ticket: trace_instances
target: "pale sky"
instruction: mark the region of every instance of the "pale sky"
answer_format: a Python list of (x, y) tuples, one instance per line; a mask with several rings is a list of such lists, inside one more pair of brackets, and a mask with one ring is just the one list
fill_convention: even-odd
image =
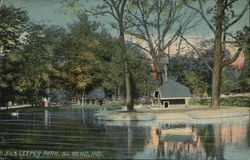
[[(61, 8), (60, 0), (4, 0), (4, 4), (10, 5), (14, 5), (16, 7), (21, 7), (27, 10), (29, 13), (31, 19), (36, 22), (43, 23), (50, 25), (58, 25), (67, 28), (67, 24), (73, 22), (74, 17), (65, 15), (64, 14), (57, 11)], [(195, 43), (195, 39), (204, 39), (209, 37), (213, 35), (211, 31), (208, 27), (204, 22), (205, 21), (201, 21), (199, 25), (191, 29), (186, 37), (191, 38), (193, 38), (193, 42)], [(231, 28), (233, 30), (241, 28), (245, 25), (250, 25), (250, 18), (249, 14), (249, 10), (240, 21)], [(108, 23), (112, 22), (112, 17), (105, 17), (96, 19), (102, 23), (106, 23), (106, 27), (108, 31), (112, 34), (116, 36), (117, 35), (117, 31), (111, 28)], [(236, 13), (238, 13), (244, 8), (244, 4), (248, 1), (246, 0), (239, 0), (234, 7), (235, 7)], [(90, 5), (96, 4), (99, 0), (89, 0), (87, 4)], [(176, 50), (176, 49), (173, 45), (172, 50)], [(86, 2), (88, 1), (84, 0), (82, 0)], [(211, 4), (213, 3), (209, 3), (207, 4)]]
[[(67, 27), (67, 23), (71, 23), (73, 21), (73, 17), (67, 16), (63, 14), (58, 12), (58, 9), (60, 9), (60, 0), (4, 0), (4, 4), (11, 4), (15, 6), (16, 7), (21, 7), (28, 10), (30, 16), (32, 20), (38, 22), (45, 23), (49, 25), (59, 25), (65, 27)], [(202, 22), (201, 23), (201, 24), (192, 30), (195, 31), (191, 34), (197, 34), (201, 35), (206, 34), (211, 34), (211, 32), (207, 26)], [(236, 29), (250, 23), (249, 20), (249, 10), (248, 13), (242, 18), (240, 22), (233, 26), (232, 29)], [(238, 12), (242, 10), (246, 1), (247, 0), (239, 0), (239, 4), (238, 1), (235, 6), (236, 10), (236, 12)], [(101, 18), (97, 19), (99, 20), (103, 23), (112, 21), (112, 17), (107, 17), (109, 18)], [(88, 1), (89, 6), (90, 5), (97, 3), (97, 0), (92, 0)], [(87, 0), (82, 0), (85, 1)], [(112, 28), (107, 28), (110, 29)]]

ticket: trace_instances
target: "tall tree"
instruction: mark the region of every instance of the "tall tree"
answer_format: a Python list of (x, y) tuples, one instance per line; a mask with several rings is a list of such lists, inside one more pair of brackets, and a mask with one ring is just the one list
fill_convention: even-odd
[[(227, 60), (228, 61), (223, 62), (223, 53), (225, 50), (225, 46), (224, 44), (228, 42), (227, 39), (227, 35), (229, 34), (228, 29), (239, 21), (244, 15), (247, 11), (249, 7), (249, 3), (247, 1), (242, 11), (237, 15), (234, 10), (234, 6), (237, 1), (233, 0), (216, 0), (216, 3), (214, 7), (208, 7), (207, 12), (204, 11), (204, 5), (207, 1), (201, 0), (196, 1), (198, 6), (198, 8), (194, 7), (191, 3), (193, 3), (191, 1), (183, 0), (183, 1), (187, 7), (199, 13), (202, 18), (213, 33), (215, 38), (215, 42), (213, 66), (212, 73), (213, 71), (212, 86), (212, 102), (211, 107), (214, 108), (218, 108), (220, 105), (221, 82), (222, 78), (222, 68), (234, 62), (237, 58), (241, 52), (244, 46), (247, 44), (245, 40), (246, 36), (250, 36), (248, 34), (240, 41), (241, 45), (231, 59)], [(206, 13), (212, 13), (213, 15), (211, 21), (208, 19)], [(236, 43), (231, 41), (230, 41), (230, 43)]]
[(20, 48), (13, 50), (11, 50), (11, 54), (4, 55), (4, 58), (0, 64), (0, 70), (1, 78), (5, 85), (0, 86), (0, 89), (3, 94), (3, 101), (12, 101), (19, 102), (24, 101), (28, 102), (33, 103), (41, 98), (41, 96), (45, 96), (44, 92), (49, 86), (50, 80), (49, 76), (52, 65), (51, 54), (48, 49), (48, 41), (50, 41), (44, 32), (45, 28), (39, 25), (33, 25), (29, 27), (29, 32), (25, 44)]
[(85, 100), (85, 95), (88, 90), (93, 84), (97, 82), (99, 70), (99, 64), (100, 62), (97, 56), (96, 49), (94, 49), (99, 47), (98, 34), (97, 29), (98, 31), (99, 25), (96, 23), (91, 23), (89, 20), (87, 15), (83, 14), (79, 14), (75, 22), (69, 26), (69, 32), (66, 38), (61, 44), (63, 48), (62, 52), (57, 52), (58, 60), (61, 62), (56, 65), (58, 75), (57, 78), (62, 84), (63, 88), (71, 92), (76, 98), (78, 102), (83, 104)]
[(161, 57), (167, 54), (166, 50), (179, 38), (179, 34), (183, 34), (192, 27), (191, 24), (192, 18), (190, 11), (188, 14), (183, 7), (184, 6), (183, 2), (179, 1), (171, 0), (168, 1), (164, 0), (155, 0), (147, 1), (135, 0), (133, 1), (129, 1), (130, 3), (127, 7), (126, 23), (129, 27), (126, 31), (126, 33), (132, 36), (132, 43), (144, 50), (146, 54), (148, 54), (151, 56), (154, 69), (157, 72), (156, 75), (162, 85), (161, 71), (160, 67), (161, 61)]
[[(134, 99), (132, 95), (131, 75), (128, 62), (128, 55), (125, 40), (125, 26), (124, 21), (125, 11), (125, 7), (127, 3), (127, 0), (98, 0), (95, 7), (88, 9), (85, 7), (88, 5), (84, 5), (86, 11), (92, 15), (97, 16), (106, 16), (108, 15), (112, 17), (118, 27), (119, 33), (119, 37), (118, 35), (120, 49), (124, 70), (124, 75), (126, 87), (126, 100), (127, 110), (131, 110), (132, 111), (134, 107)], [(74, 1), (65, 1), (64, 6), (65, 9), (71, 8), (69, 9), (75, 8), (79, 9), (79, 5), (81, 7), (82, 7), (81, 2), (83, 1), (76, 0)], [(73, 14), (78, 13), (79, 10), (76, 10), (76, 12), (73, 11)]]
[(102, 0), (104, 1), (99, 1), (100, 4), (90, 11), (87, 12), (91, 13), (96, 16), (100, 15), (104, 15), (108, 14), (113, 17), (118, 27), (119, 33), (119, 42), (122, 58), (124, 70), (125, 77), (126, 91), (126, 100), (127, 110), (128, 110), (132, 111), (134, 107), (134, 100), (132, 91), (132, 85), (131, 83), (132, 79), (130, 70), (129, 65), (127, 47), (126, 49), (125, 34), (126, 26), (124, 22), (125, 12), (127, 1), (128, 0)]
[(0, 61), (0, 70), (1, 74), (0, 79), (0, 104), (5, 106), (5, 102), (9, 100), (12, 100), (11, 93), (13, 93), (13, 90), (15, 82), (13, 80), (18, 76), (15, 76), (19, 73), (11, 75), (13, 74), (10, 73), (15, 73), (14, 70), (17, 71), (12, 65), (8, 63), (9, 56), (15, 49), (20, 48), (24, 45), (27, 31), (28, 31), (29, 25), (29, 19), (28, 15), (26, 11), (20, 8), (16, 8), (12, 6), (8, 6), (2, 5), (4, 6), (0, 6)]

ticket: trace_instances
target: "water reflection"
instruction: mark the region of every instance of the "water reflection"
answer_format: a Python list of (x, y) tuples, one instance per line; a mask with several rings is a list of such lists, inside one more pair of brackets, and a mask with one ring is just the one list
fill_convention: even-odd
[[(137, 154), (136, 158), (140, 158), (141, 154), (142, 155), (152, 156), (149, 158), (172, 159), (214, 159), (219, 160), (230, 159), (234, 160), (239, 159), (246, 159), (250, 158), (250, 148), (248, 144), (249, 138), (249, 122), (244, 123), (238, 123), (223, 125), (222, 124), (216, 125), (190, 125), (192, 126), (184, 125), (162, 125), (162, 127), (156, 128), (151, 128), (150, 133), (150, 139), (148, 143), (145, 148), (144, 153)], [(150, 155), (145, 152), (149, 152), (152, 154)]]
[(169, 159), (173, 160), (177, 159), (200, 160), (229, 160), (244, 160), (250, 158), (250, 125), (249, 121), (234, 122), (230, 122), (226, 124), (208, 124), (204, 125), (176, 124), (158, 124), (134, 122), (120, 123), (99, 122), (93, 120), (93, 114), (100, 111), (91, 112), (83, 110), (66, 112), (52, 112), (48, 110), (44, 110), (44, 112), (34, 113), (22, 113), (17, 117), (9, 116), (4, 114), (0, 114), (0, 151), (13, 149), (18, 150), (40, 150), (63, 151), (102, 151), (104, 158), (113, 159)]
[(48, 129), (49, 125), (50, 127), (51, 119), (50, 112), (47, 110), (45, 110), (44, 113), (44, 119), (45, 125), (45, 129)]

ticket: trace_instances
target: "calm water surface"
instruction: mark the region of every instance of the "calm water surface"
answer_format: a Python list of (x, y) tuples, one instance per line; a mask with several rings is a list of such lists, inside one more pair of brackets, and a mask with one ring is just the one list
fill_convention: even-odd
[(122, 123), (100, 122), (93, 119), (93, 114), (98, 111), (76, 111), (52, 112), (45, 110), (44, 112), (28, 113), (19, 113), (19, 115), (0, 114), (0, 159), (57, 159), (79, 159), (90, 158), (94, 159), (98, 158), (103, 159), (156, 159), (179, 160), (225, 160), (250, 160), (250, 124), (249, 120), (237, 122), (229, 122), (225, 124), (192, 124), (163, 124), (165, 123), (156, 124), (149, 122), (141, 123), (131, 122), (128, 124)]

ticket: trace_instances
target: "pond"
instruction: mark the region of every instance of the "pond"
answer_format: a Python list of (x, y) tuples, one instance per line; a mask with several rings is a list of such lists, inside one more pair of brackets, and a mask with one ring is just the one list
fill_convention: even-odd
[(122, 123), (102, 122), (94, 120), (93, 114), (101, 111), (90, 111), (78, 110), (54, 112), (46, 110), (42, 112), (12, 114), (0, 114), (0, 159), (71, 159), (84, 159), (88, 158), (93, 159), (156, 159), (183, 160), (201, 160), (205, 159), (230, 160), (245, 160), (250, 159), (250, 120), (224, 123), (225, 124), (179, 124), (157, 123), (147, 122), (143, 123), (135, 122)]

